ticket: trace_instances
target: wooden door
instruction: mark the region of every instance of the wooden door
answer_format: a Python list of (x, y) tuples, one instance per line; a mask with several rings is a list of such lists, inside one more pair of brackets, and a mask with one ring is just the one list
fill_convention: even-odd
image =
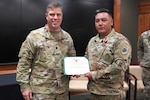
[(143, 32), (150, 29), (150, 1), (145, 1), (147, 2), (143, 2), (139, 3), (138, 9), (139, 13), (138, 18), (138, 36), (140, 36), (142, 32)]

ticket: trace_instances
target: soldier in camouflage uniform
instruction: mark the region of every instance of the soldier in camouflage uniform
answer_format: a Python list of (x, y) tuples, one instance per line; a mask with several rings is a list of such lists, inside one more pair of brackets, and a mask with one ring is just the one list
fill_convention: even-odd
[(138, 43), (138, 47), (137, 45), (138, 50), (137, 55), (138, 53), (138, 59), (140, 63), (140, 65), (142, 68), (142, 79), (145, 87), (144, 90), (144, 94), (145, 92), (147, 99), (145, 100), (150, 100), (150, 30), (143, 32), (139, 38)]
[(123, 88), (124, 75), (126, 70), (127, 70), (129, 65), (130, 65), (131, 59), (131, 53), (132, 49), (130, 44), (127, 38), (121, 34), (116, 32), (115, 31), (112, 27), (113, 25), (113, 20), (109, 10), (104, 8), (105, 9), (100, 9), (96, 11), (95, 20), (95, 26), (98, 32), (98, 34), (90, 39), (90, 40), (87, 46), (86, 54), (89, 58), (90, 66), (90, 72), (86, 73), (85, 76), (89, 78), (88, 89), (90, 91), (91, 95), (91, 100), (124, 100), (125, 96), (125, 92)]
[(19, 53), (19, 61), (17, 67), (17, 74), (16, 79), (20, 86), (22, 94), (25, 100), (68, 100), (68, 91), (69, 77), (63, 75), (62, 64), (62, 60), (64, 56), (75, 56), (76, 52), (74, 46), (73, 41), (70, 35), (60, 27), (60, 26), (62, 22), (63, 13), (62, 12), (62, 8), (61, 4), (57, 3), (52, 3), (48, 5), (46, 15), (47, 24), (44, 27), (31, 31), (22, 45), (22, 46)]

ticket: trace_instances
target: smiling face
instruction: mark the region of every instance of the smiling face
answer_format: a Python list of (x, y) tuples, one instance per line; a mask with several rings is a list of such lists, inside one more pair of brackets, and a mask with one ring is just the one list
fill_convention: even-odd
[(52, 31), (59, 31), (60, 30), (60, 26), (62, 22), (63, 15), (62, 10), (62, 8), (58, 7), (55, 7), (47, 9), (47, 13), (45, 14), (48, 26), (49, 30)]
[(102, 13), (97, 13), (95, 17), (95, 26), (98, 32), (98, 34), (99, 32), (101, 36), (104, 37), (108, 35), (111, 31), (113, 24), (113, 20), (111, 16), (106, 12), (100, 12)]

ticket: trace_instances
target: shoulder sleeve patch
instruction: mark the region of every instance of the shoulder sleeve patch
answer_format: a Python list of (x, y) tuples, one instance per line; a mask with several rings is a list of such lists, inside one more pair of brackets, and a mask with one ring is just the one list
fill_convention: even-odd
[(120, 57), (124, 58), (128, 58), (130, 56), (131, 52), (131, 48), (130, 44), (126, 41), (122, 42), (119, 44), (118, 50), (119, 48), (119, 53)]

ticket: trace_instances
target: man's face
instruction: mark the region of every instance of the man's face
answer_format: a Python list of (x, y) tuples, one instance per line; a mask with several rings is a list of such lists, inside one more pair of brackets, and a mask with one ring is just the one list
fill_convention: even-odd
[(100, 13), (98, 13), (95, 17), (95, 26), (97, 30), (100, 34), (100, 35), (104, 37), (108, 35), (111, 31), (111, 28), (113, 24), (113, 21), (111, 17), (108, 13), (104, 12)]
[(62, 9), (60, 8), (52, 8), (54, 9), (49, 9), (45, 15), (46, 15), (46, 19), (49, 27), (51, 31), (52, 30), (56, 30), (59, 29), (62, 22), (63, 14), (62, 13)]

